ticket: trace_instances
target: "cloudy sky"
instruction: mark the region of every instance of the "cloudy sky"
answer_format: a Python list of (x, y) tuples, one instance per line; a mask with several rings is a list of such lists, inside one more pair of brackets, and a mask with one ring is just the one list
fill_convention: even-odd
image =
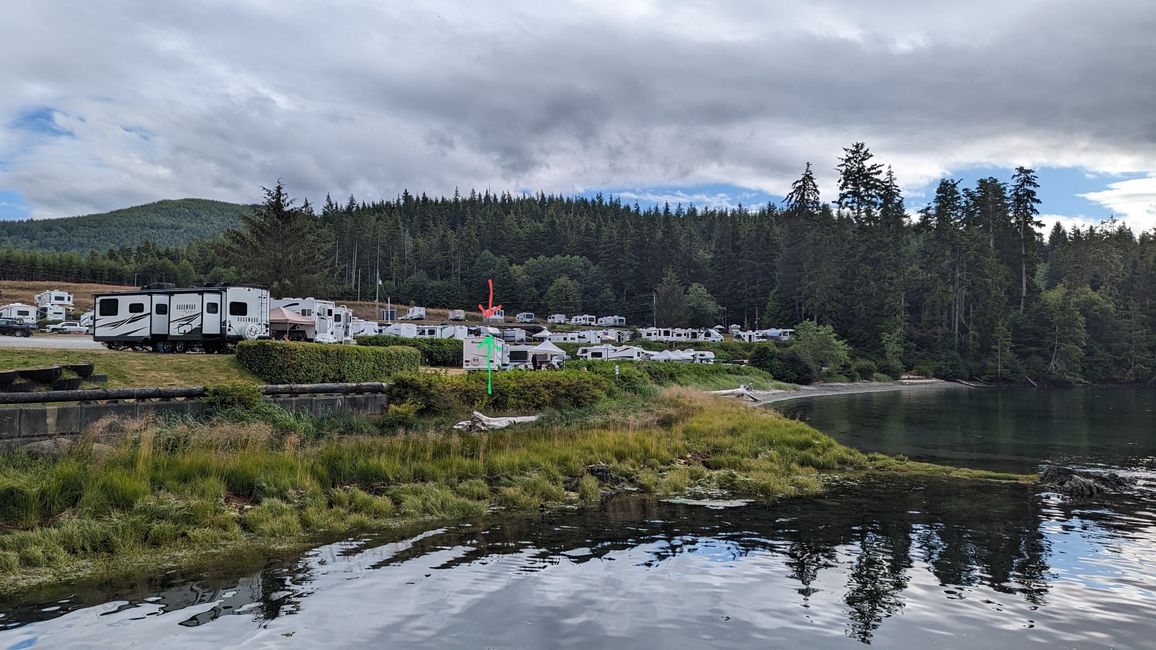
[(41, 0), (4, 0), (0, 64), (0, 218), (69, 216), (181, 196), (255, 202), (262, 187), (282, 178), (296, 197), (394, 198), (402, 189), (439, 195), (461, 189), (620, 194), (630, 200), (757, 204), (783, 195), (806, 161), (813, 161), (826, 199), (834, 199), (834, 165), (842, 147), (861, 139), (896, 170), (912, 208), (925, 203), (937, 178), (1008, 177), (1016, 164), (1039, 169), (1046, 215), (1094, 222), (1115, 214), (1140, 230), (1156, 227), (1156, 9), (1151, 1), (979, 0), (949, 3), (906, 0), (717, 1), (383, 2), (378, 0), (137, 2), (64, 3)]

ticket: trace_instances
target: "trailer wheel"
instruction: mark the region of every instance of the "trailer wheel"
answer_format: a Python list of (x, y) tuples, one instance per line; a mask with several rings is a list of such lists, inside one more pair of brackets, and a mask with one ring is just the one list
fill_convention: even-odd
[(186, 343), (182, 341), (179, 341), (174, 343), (172, 347), (172, 351), (176, 353), (185, 353), (187, 348)]
[(30, 332), (26, 330), (21, 330), (17, 331), (17, 337), (27, 338), (30, 336)]

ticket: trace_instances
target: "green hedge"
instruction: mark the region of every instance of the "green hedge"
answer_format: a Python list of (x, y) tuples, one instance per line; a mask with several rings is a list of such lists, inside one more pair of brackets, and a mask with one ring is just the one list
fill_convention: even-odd
[(411, 347), (365, 347), (344, 345), (271, 341), (245, 341), (238, 344), (236, 358), (241, 365), (264, 381), (275, 384), (383, 381), (398, 372), (419, 369), (420, 353)]
[(402, 346), (415, 348), (421, 353), (422, 363), (429, 366), (461, 368), (463, 360), (463, 343), (460, 339), (406, 338), (394, 336), (377, 335), (361, 337), (356, 339), (358, 345), (371, 346)]
[(596, 403), (614, 391), (613, 381), (602, 374), (572, 370), (555, 371), (508, 371), (493, 373), (492, 383), (493, 393), (488, 395), (486, 372), (477, 372), (453, 376), (431, 373), (410, 372), (397, 374), (393, 379), (390, 395), (392, 402), (415, 404), (423, 414), (461, 413), (473, 409), (485, 411), (489, 414), (500, 412), (537, 412), (547, 408), (562, 409), (587, 406)]

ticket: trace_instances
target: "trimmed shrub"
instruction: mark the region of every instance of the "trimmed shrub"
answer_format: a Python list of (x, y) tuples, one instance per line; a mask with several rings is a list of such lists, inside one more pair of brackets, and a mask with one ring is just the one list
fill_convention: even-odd
[(421, 355), (415, 348), (396, 346), (384, 347), (339, 345), (274, 341), (243, 341), (237, 345), (236, 358), (242, 366), (265, 381), (274, 384), (384, 381), (395, 373), (418, 369)]
[(358, 345), (379, 347), (388, 346), (400, 346), (416, 348), (420, 353), (423, 365), (439, 367), (450, 367), (461, 368), (463, 360), (463, 342), (459, 339), (406, 338), (395, 336), (378, 335), (374, 336), (358, 337), (356, 340)]
[(259, 389), (256, 385), (240, 382), (231, 383), (210, 385), (206, 386), (206, 395), (200, 400), (205, 404), (216, 410), (232, 408), (251, 409), (261, 402), (261, 394)]

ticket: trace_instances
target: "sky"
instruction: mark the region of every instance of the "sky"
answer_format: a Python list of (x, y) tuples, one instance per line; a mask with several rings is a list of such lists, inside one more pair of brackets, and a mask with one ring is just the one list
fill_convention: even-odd
[(6, 0), (0, 34), (0, 218), (49, 218), (105, 211), (167, 198), (196, 197), (252, 203), (279, 178), (295, 197), (393, 199), (404, 189), (436, 195), (476, 190), (618, 195), (645, 204), (752, 205), (779, 200), (810, 160), (826, 201), (835, 199), (835, 164), (845, 145), (864, 140), (880, 162), (892, 165), (912, 211), (926, 203), (941, 177), (1009, 179), (1018, 164), (1038, 169), (1045, 222), (1094, 223), (1114, 215), (1139, 231), (1156, 227), (1156, 7), (1149, 0), (975, 0), (959, 2), (829, 0), (727, 1), (382, 2), (373, 0), (147, 2), (56, 3), (39, 0)]

